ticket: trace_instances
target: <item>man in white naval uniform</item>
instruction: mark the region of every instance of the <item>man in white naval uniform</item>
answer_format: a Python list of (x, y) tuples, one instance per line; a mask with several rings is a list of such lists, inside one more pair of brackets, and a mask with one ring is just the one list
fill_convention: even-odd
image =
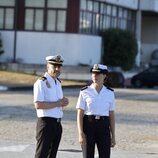
[(63, 97), (63, 93), (60, 81), (58, 78), (61, 72), (62, 67), (63, 59), (60, 55), (56, 55), (54, 56), (50, 56), (46, 57), (47, 63), (47, 72), (45, 72), (44, 76), (37, 80), (34, 85), (34, 104), (37, 112), (38, 122), (37, 120), (36, 134), (36, 138), (37, 142), (36, 149), (35, 158), (56, 158), (58, 147), (61, 139), (62, 133), (62, 126), (60, 121), (63, 116), (63, 112), (62, 108), (68, 105), (68, 101), (69, 102), (67, 98)]
[(99, 155), (99, 158), (110, 158), (110, 147), (114, 147), (115, 145), (115, 119), (114, 114), (115, 104), (115, 100), (114, 93), (112, 89), (105, 86), (104, 85), (104, 84), (107, 79), (108, 73), (107, 66), (99, 64), (95, 64), (91, 70), (92, 76), (92, 84), (89, 86), (85, 87), (81, 89), (76, 107), (77, 109), (77, 121), (79, 137), (79, 142), (81, 145), (83, 149), (84, 155), (85, 158), (94, 158), (95, 145), (96, 143), (98, 151)]

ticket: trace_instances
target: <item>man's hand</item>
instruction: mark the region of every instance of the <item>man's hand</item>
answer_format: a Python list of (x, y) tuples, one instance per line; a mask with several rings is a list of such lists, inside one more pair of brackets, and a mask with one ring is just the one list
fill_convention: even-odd
[(59, 100), (59, 105), (62, 107), (64, 107), (68, 105), (69, 103), (69, 102), (68, 98), (64, 97), (63, 98)]

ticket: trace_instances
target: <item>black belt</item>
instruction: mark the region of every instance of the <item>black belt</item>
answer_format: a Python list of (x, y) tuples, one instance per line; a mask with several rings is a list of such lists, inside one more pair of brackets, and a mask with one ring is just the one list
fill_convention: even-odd
[(48, 117), (41, 117), (38, 119), (49, 121), (61, 122), (61, 118)]
[(109, 116), (105, 116), (93, 115), (84, 115), (84, 118), (88, 119), (89, 121), (100, 120), (108, 120), (109, 118)]

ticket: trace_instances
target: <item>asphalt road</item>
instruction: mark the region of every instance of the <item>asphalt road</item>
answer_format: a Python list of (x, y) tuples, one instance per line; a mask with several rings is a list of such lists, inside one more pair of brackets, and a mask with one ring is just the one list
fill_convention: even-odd
[[(158, 89), (115, 89), (116, 103), (116, 137), (117, 143), (116, 147), (112, 149), (112, 158), (158, 158), (158, 116), (158, 105), (157, 107), (158, 99)], [(35, 150), (35, 143), (36, 113), (32, 102), (33, 98), (32, 95), (32, 91), (0, 91), (0, 158), (33, 158)], [(64, 117), (62, 121), (63, 127), (63, 134), (59, 149), (57, 158), (64, 158), (62, 157), (71, 158), (81, 158), (82, 154), (80, 146), (78, 142), (78, 137), (76, 123), (76, 111), (75, 107), (77, 99), (79, 93), (79, 89), (75, 88), (65, 88), (64, 91), (64, 95), (69, 98), (70, 102), (69, 106), (64, 109)], [(98, 158), (97, 151), (96, 153), (96, 158)]]

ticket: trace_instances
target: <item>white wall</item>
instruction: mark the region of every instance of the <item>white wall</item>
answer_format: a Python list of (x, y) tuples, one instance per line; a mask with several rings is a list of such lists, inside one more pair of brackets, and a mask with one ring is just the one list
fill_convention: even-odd
[[(17, 39), (16, 58), (21, 60), (24, 63), (43, 64), (46, 62), (45, 59), (46, 56), (49, 55), (61, 54), (64, 58), (65, 60), (64, 64), (67, 65), (90, 64), (89, 65), (100, 62), (101, 54), (101, 38), (97, 36), (80, 35), (76, 34), (53, 33), (46, 33), (22, 32), (18, 32), (17, 35)], [(8, 36), (7, 32), (3, 32), (3, 37), (5, 45), (4, 46), (5, 52), (2, 59), (5, 60), (12, 57), (13, 51), (13, 35)], [(7, 42), (8, 38), (10, 38), (11, 39)], [(8, 51), (8, 47), (10, 47), (9, 49)]]
[(151, 55), (154, 50), (157, 49), (158, 49), (158, 28), (157, 30), (158, 26), (158, 17), (155, 16), (155, 17), (149, 15), (148, 17), (147, 15), (142, 18), (142, 41), (141, 39), (142, 43), (142, 46), (141, 61), (143, 64), (149, 64), (151, 59)]
[(141, 62), (144, 64), (150, 64), (151, 60), (151, 55), (154, 50), (158, 49), (158, 45), (156, 43), (154, 44), (144, 43), (143, 42), (142, 47)]
[(1, 33), (0, 31), (2, 40), (3, 46), (3, 48), (5, 52), (0, 56), (0, 61), (8, 61), (12, 60), (13, 56), (14, 44), (14, 32), (12, 31), (1, 31)]
[(141, 0), (140, 3), (141, 1), (140, 6), (141, 10), (152, 11), (158, 12), (158, 0)]
[(133, 9), (137, 9), (138, 5), (138, 0), (99, 0), (101, 1), (105, 1), (109, 3), (114, 4), (125, 7)]

